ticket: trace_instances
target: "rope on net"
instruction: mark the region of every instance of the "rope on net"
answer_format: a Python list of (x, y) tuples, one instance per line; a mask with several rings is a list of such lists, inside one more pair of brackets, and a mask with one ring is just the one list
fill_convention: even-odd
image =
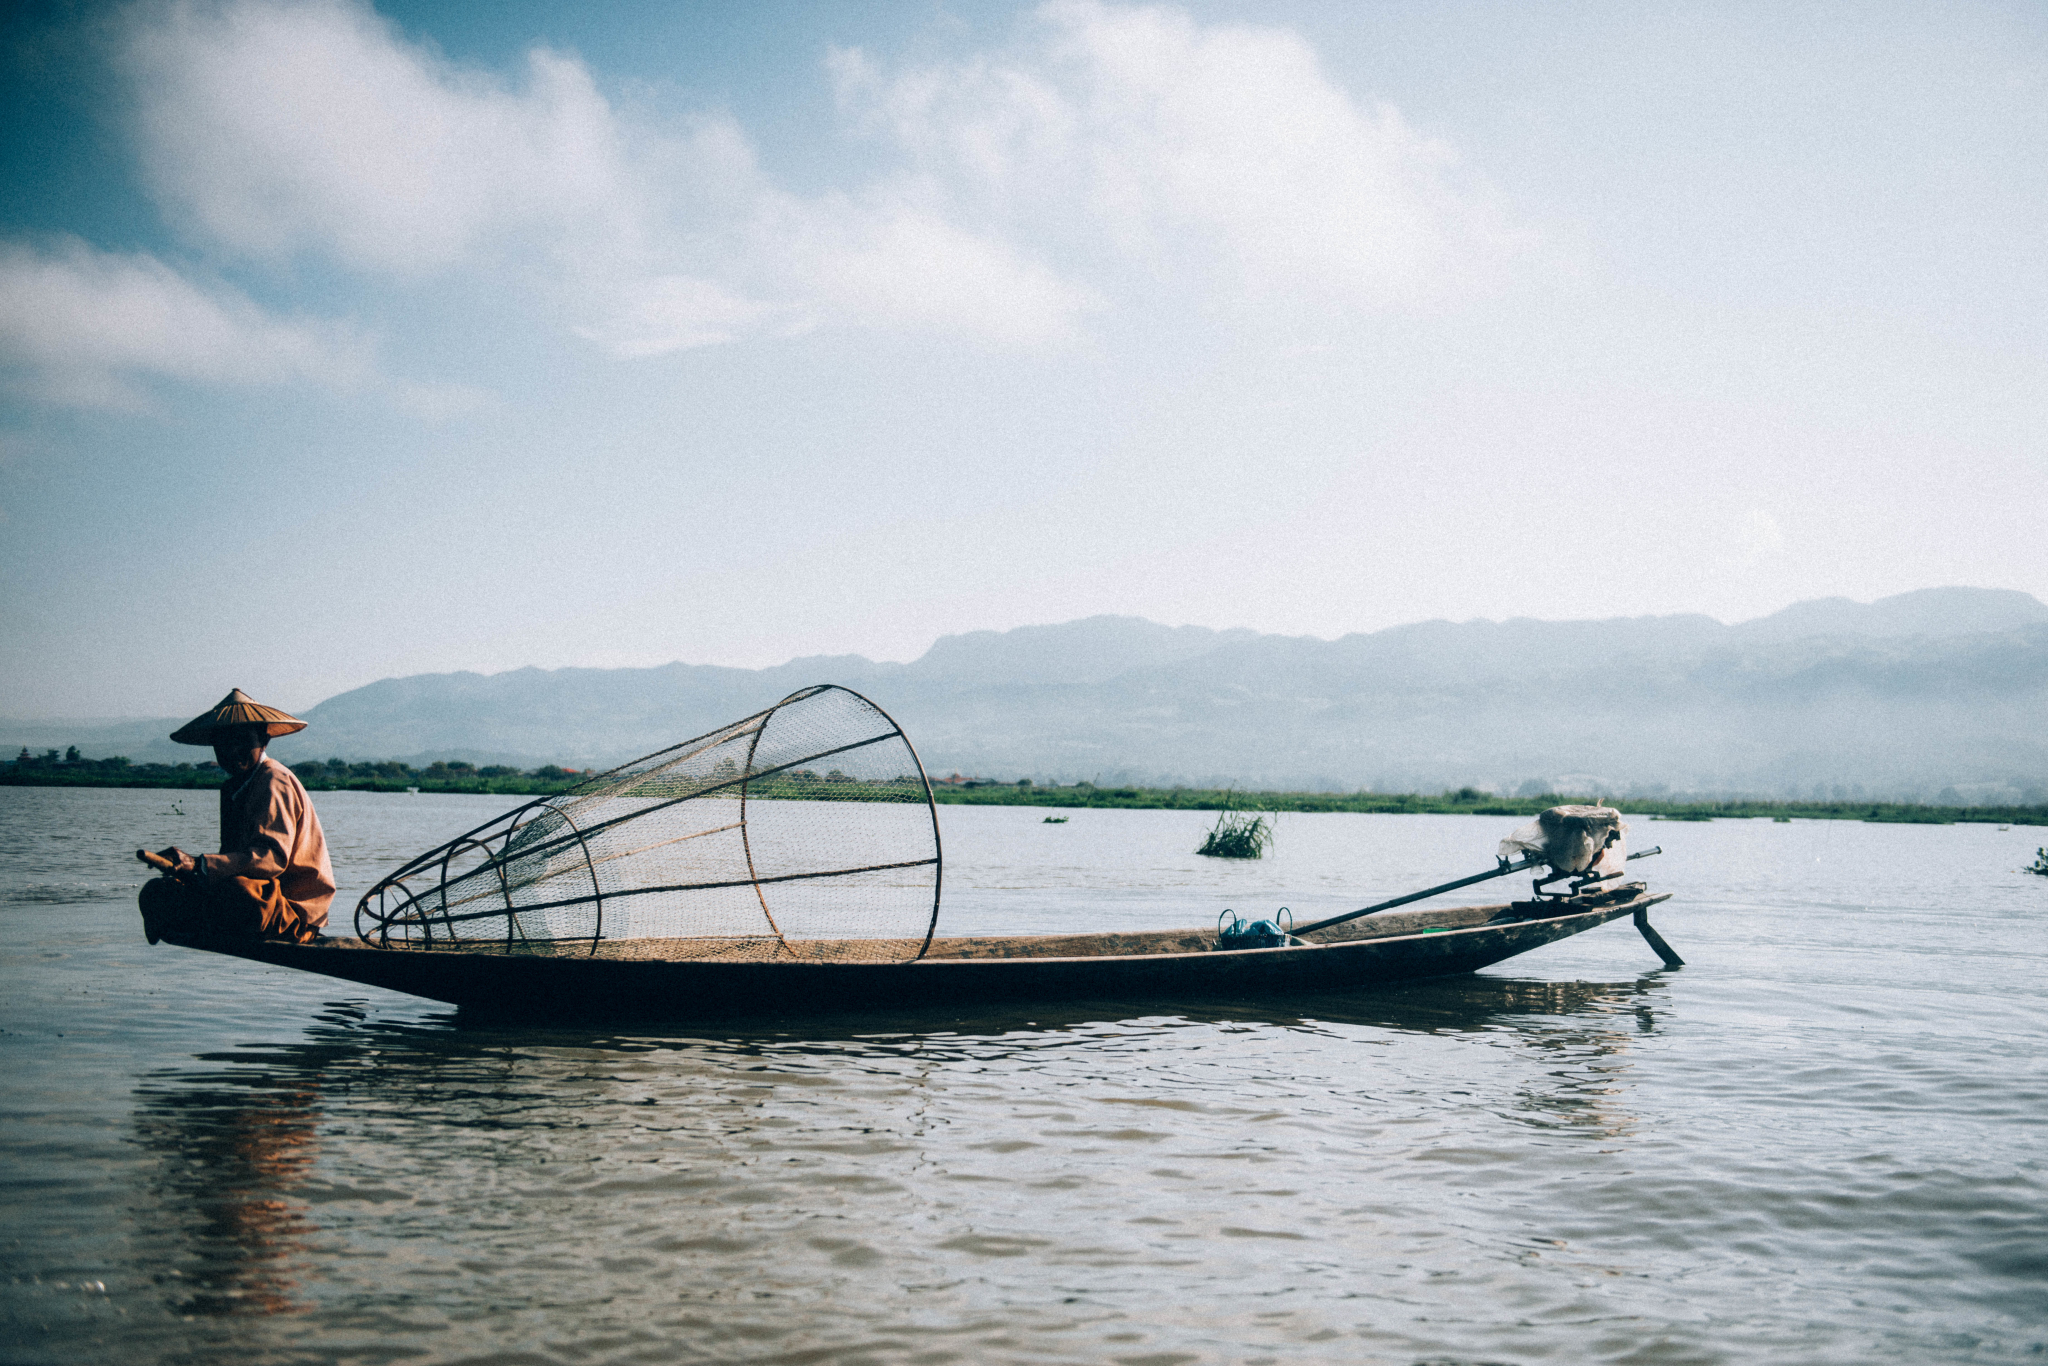
[(901, 961), (923, 956), (936, 928), (942, 865), (936, 808), (922, 764), (900, 726), (865, 697), (835, 684), (800, 689), (766, 710), (591, 778), (566, 792), (534, 800), (413, 859), (373, 886), (355, 908), (356, 933), (365, 941), (389, 949), (724, 960)]

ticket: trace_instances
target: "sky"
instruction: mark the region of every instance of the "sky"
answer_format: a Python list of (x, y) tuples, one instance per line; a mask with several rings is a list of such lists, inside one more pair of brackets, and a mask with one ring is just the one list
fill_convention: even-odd
[(2048, 592), (2048, 10), (2037, 4), (1178, 3), (364, 3), (273, 0), (106, 5), (14, 3), (0, 26), (0, 716), (72, 718), (195, 714), (233, 686), (291, 710), (380, 678), (424, 672), (697, 663), (758, 667), (812, 654), (911, 660), (941, 635), (1114, 614), (1327, 638), (1430, 618), (1588, 618), (1695, 612), (1741, 621), (1805, 599), (1959, 584)]

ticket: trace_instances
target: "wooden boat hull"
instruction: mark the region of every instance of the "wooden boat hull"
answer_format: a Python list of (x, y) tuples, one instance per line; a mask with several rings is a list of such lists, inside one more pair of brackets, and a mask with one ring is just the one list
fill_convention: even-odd
[(268, 942), (194, 943), (189, 945), (485, 1011), (534, 1018), (639, 1018), (690, 1019), (1073, 1000), (1190, 1001), (1375, 986), (1473, 971), (1625, 916), (1638, 915), (1669, 896), (1631, 890), (1627, 896), (1562, 910), (1554, 903), (1475, 907), (1381, 916), (1335, 928), (1298, 947), (1208, 951), (1214, 933), (1174, 931), (1148, 935), (1048, 936), (1001, 940), (935, 940), (932, 955), (912, 962), (736, 961), (383, 949), (349, 938), (304, 945)]

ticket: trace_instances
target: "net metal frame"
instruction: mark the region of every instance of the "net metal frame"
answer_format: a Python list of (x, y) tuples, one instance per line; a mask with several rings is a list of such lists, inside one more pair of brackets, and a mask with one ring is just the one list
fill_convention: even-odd
[[(595, 955), (638, 943), (663, 958), (913, 960), (927, 953), (937, 927), (944, 856), (931, 782), (907, 735), (883, 709), (851, 688), (823, 684), (799, 690), (762, 711), (591, 777), (564, 792), (536, 798), (412, 859), (371, 887), (355, 908), (355, 928), (362, 941), (386, 949)], [(834, 767), (822, 779), (813, 767), (834, 760), (865, 778)], [(626, 932), (607, 935), (607, 905)], [(930, 878), (928, 911), (919, 899), (926, 867)]]

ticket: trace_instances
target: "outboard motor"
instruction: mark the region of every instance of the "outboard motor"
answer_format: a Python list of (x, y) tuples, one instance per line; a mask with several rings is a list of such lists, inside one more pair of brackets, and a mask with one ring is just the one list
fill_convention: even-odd
[[(1598, 805), (1568, 805), (1548, 809), (1500, 843), (1496, 868), (1303, 925), (1293, 932), (1297, 938), (1446, 892), (1517, 872), (1548, 865), (1552, 875), (1536, 879), (1533, 890), (1537, 899), (1564, 902), (1591, 890), (1592, 904), (1605, 905), (1601, 894), (1612, 891), (1626, 905), (1629, 889), (1605, 886), (1624, 876), (1626, 862), (1662, 853), (1658, 846), (1632, 854), (1626, 851), (1626, 826), (1615, 809)], [(1668, 967), (1681, 967), (1684, 962), (1649, 925), (1644, 907), (1634, 910), (1636, 926)], [(1569, 884), (1564, 892), (1544, 890), (1558, 881)], [(1574, 907), (1561, 907), (1543, 914), (1569, 914)]]

